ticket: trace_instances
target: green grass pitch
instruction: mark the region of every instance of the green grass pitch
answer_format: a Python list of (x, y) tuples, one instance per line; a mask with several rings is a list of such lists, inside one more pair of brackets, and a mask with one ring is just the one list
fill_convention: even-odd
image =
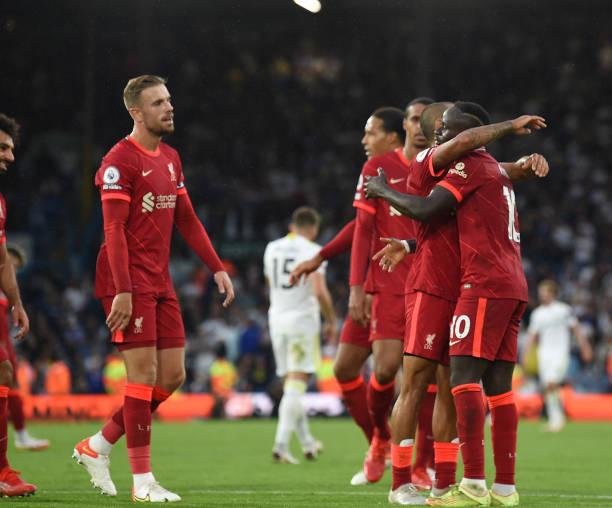
[[(273, 464), (270, 455), (276, 421), (261, 419), (234, 421), (209, 420), (184, 423), (153, 423), (152, 464), (157, 480), (165, 487), (180, 494), (184, 500), (176, 506), (203, 507), (356, 507), (389, 506), (386, 498), (392, 477), (388, 470), (380, 483), (359, 487), (350, 486), (349, 479), (359, 470), (366, 448), (364, 439), (351, 420), (343, 419), (311, 419), (312, 433), (325, 442), (325, 450), (318, 460), (310, 462), (304, 460), (298, 465)], [(541, 433), (541, 424), (521, 421), (519, 430), (517, 486), (521, 495), (521, 506), (568, 507), (612, 506), (612, 425), (608, 423), (571, 423), (559, 434)], [(29, 424), (31, 434), (51, 439), (53, 446), (42, 452), (16, 451), (10, 432), (8, 453), (11, 466), (21, 471), (24, 479), (37, 485), (38, 491), (34, 497), (0, 500), (8, 506), (39, 507), (134, 506), (130, 500), (131, 478), (124, 441), (120, 441), (111, 455), (111, 472), (119, 492), (115, 499), (103, 496), (90, 486), (87, 472), (70, 457), (75, 442), (98, 430), (100, 423), (67, 423)], [(490, 442), (487, 430), (487, 476), (489, 486), (493, 478)], [(301, 457), (297, 443), (292, 443), (293, 454)]]

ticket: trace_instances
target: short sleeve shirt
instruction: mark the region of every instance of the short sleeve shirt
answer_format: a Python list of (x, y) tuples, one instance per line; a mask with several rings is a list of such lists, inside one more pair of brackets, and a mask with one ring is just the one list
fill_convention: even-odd
[(453, 193), (458, 202), (456, 211), (461, 255), (461, 294), (489, 298), (527, 300), (527, 285), (521, 261), (519, 224), (512, 182), (505, 171), (494, 158), (483, 149), (469, 152), (450, 166), (443, 180), (438, 184)]

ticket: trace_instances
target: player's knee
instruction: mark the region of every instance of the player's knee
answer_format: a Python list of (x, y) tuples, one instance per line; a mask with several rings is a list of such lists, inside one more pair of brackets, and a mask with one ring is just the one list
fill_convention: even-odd
[(182, 385), (184, 381), (186, 376), (184, 368), (169, 372), (167, 372), (158, 378), (157, 383), (163, 390), (171, 393), (179, 389)]
[(382, 362), (375, 366), (374, 373), (377, 382), (381, 385), (386, 385), (394, 381), (397, 370), (397, 365), (387, 362)]
[(360, 370), (346, 364), (336, 362), (333, 367), (334, 373), (335, 378), (336, 376), (337, 381), (341, 383), (345, 383), (353, 380), (360, 376)]
[(0, 385), (5, 386), (11, 386), (13, 379), (13, 368), (11, 363), (7, 360), (0, 362)]

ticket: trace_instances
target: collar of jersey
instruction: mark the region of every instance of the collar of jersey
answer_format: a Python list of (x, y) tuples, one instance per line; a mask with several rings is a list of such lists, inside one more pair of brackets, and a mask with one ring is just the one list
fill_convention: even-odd
[(159, 145), (155, 151), (150, 151), (144, 148), (140, 145), (138, 143), (131, 135), (127, 135), (125, 138), (141, 151), (150, 156), (155, 157), (159, 156), (160, 154), (160, 150)]

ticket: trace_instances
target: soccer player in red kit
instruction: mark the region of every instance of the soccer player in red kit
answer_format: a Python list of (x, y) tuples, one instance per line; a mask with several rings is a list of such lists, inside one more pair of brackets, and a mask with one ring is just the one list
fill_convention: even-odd
[[(17, 375), (18, 363), (14, 346), (10, 336), (10, 324), (9, 320), (10, 308), (9, 302), (5, 294), (0, 291), (0, 342), (5, 348), (9, 357), (13, 370), (13, 378), (7, 400), (9, 414), (15, 430), (15, 448), (25, 450), (43, 450), (50, 446), (50, 442), (46, 439), (41, 439), (31, 436), (26, 428), (22, 397), (18, 388)], [(23, 265), (25, 261), (25, 254), (21, 249), (16, 246), (7, 245), (8, 262), (11, 263), (15, 271)]]
[(165, 79), (156, 76), (144, 75), (130, 80), (124, 90), (124, 103), (134, 121), (133, 132), (117, 143), (104, 158), (94, 180), (101, 193), (105, 238), (98, 257), (95, 293), (102, 300), (113, 342), (119, 350), (126, 365), (127, 381), (123, 406), (112, 417), (101, 431), (77, 444), (73, 455), (90, 473), (92, 483), (105, 494), (116, 495), (116, 489), (110, 477), (108, 456), (114, 443), (125, 433), (128, 455), (133, 475), (132, 499), (136, 501), (163, 502), (179, 501), (180, 497), (164, 488), (155, 481), (150, 464), (151, 413), (181, 385), (185, 377), (184, 364), (185, 335), (182, 318), (168, 269), (170, 242), (174, 223), (190, 246), (213, 273), (220, 292), (226, 295), (223, 305), (228, 306), (234, 297), (232, 284), (203, 227), (195, 214), (184, 183), (181, 161), (176, 151), (161, 141), (162, 136), (174, 132), (173, 109)]
[[(369, 292), (391, 294), (396, 302), (400, 300), (403, 309), (403, 281), (390, 283), (384, 281), (390, 277), (375, 267), (376, 276), (367, 266), (375, 225), (389, 218), (392, 225), (397, 214), (382, 204), (381, 210), (364, 200), (361, 191), (363, 180), (361, 175), (354, 204), (357, 209), (357, 216), (359, 236), (355, 238), (352, 251), (351, 290), (350, 311), (342, 331), (340, 348), (337, 355), (334, 370), (343, 392), (343, 399), (350, 413), (361, 428), (371, 444), (377, 426), (379, 437), (373, 453), (369, 451), (366, 463), (370, 475), (368, 479), (362, 470), (354, 476), (351, 483), (358, 484), (379, 480), (384, 470), (385, 437), (389, 435), (388, 416), (394, 393), (393, 382), (401, 357), (401, 342), (403, 338), (403, 310), (399, 311), (400, 320), (395, 315), (395, 328), (385, 328), (387, 321), (376, 318), (376, 325), (381, 322), (383, 327), (368, 337), (369, 307), (365, 294)], [(401, 119), (401, 131), (397, 131), (400, 111), (393, 108), (380, 108), (367, 120), (363, 142), (369, 160), (364, 166), (364, 170), (374, 174), (379, 164), (391, 164), (399, 171), (395, 183), (402, 189), (407, 177), (408, 165), (406, 161), (422, 149), (426, 141), (422, 134), (419, 123), (421, 110), (433, 100), (426, 98), (417, 98), (410, 102), (406, 108), (405, 117)], [(316, 269), (323, 260), (346, 250), (351, 246), (353, 220), (314, 258), (297, 266), (292, 272), (293, 280)], [(433, 444), (431, 440), (431, 413), (433, 409), (433, 396), (428, 414), (424, 410), (425, 418), (420, 418), (419, 433), (423, 437), (417, 458), (421, 463), (424, 477), (429, 481), (425, 467), (433, 464)], [(375, 371), (368, 385), (363, 382), (361, 369), (371, 350), (370, 343), (378, 352), (375, 356)], [(400, 139), (393, 142), (394, 146), (387, 141), (396, 131)], [(379, 378), (390, 381), (381, 389)], [(390, 114), (395, 111), (396, 117), (392, 124)], [(371, 277), (378, 277), (378, 282), (369, 283)], [(393, 315), (393, 309), (389, 308), (384, 311)], [(364, 284), (364, 270), (369, 270)], [(401, 220), (397, 224), (407, 224)]]
[[(467, 506), (497, 504), (518, 505), (518, 494), (514, 486), (517, 415), (511, 388), (512, 371), (516, 360), (518, 325), (525, 307), (527, 288), (520, 257), (520, 240), (512, 183), (506, 170), (481, 147), (457, 159), (428, 197), (401, 195), (385, 187), (384, 174), (366, 183), (366, 194), (387, 199), (403, 213), (418, 220), (426, 222), (456, 207), (459, 237), (461, 272), (459, 298), (450, 324), (449, 343), (451, 359), (451, 386), (457, 412), (457, 427), (464, 464), (464, 477), (460, 485), (437, 497), (429, 497), (427, 504), (439, 506)], [(463, 131), (489, 122), (487, 112), (477, 104), (458, 102), (444, 113), (442, 125), (436, 132), (437, 143), (444, 143)], [(475, 147), (509, 133), (528, 134), (531, 127), (538, 129), (545, 127), (544, 119), (526, 115), (515, 120), (470, 130), (463, 137)], [(484, 472), (484, 409), (480, 384), (482, 380), (492, 413), (492, 430), (496, 472), (496, 479), (490, 493), (486, 487)]]
[[(7, 423), (8, 417), (7, 398), (13, 382), (13, 367), (4, 344), (0, 344), (0, 496), (4, 497), (25, 496), (33, 494), (37, 489), (34, 485), (26, 483), (18, 476), (19, 472), (10, 468), (7, 457)], [(10, 261), (6, 245), (6, 232), (5, 228), (7, 213), (5, 198), (0, 193), (0, 288), (6, 296), (13, 322), (19, 329), (15, 336), (19, 340), (29, 331), (29, 320), (22, 303), (13, 265)], [(14, 162), (13, 150), (18, 139), (19, 126), (15, 120), (0, 113), (0, 172), (7, 172), (9, 164)]]

